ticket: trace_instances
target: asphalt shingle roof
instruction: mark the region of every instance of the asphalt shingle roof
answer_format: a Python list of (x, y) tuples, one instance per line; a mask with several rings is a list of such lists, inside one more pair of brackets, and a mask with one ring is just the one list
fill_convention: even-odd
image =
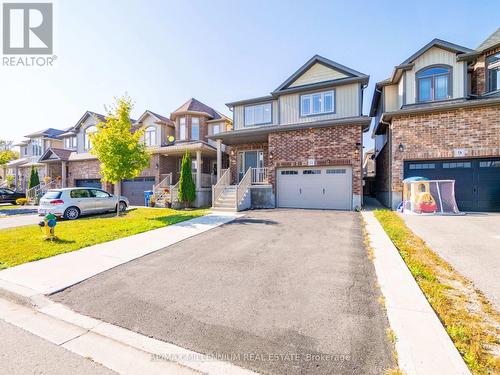
[(218, 119), (222, 118), (221, 116), (216, 110), (193, 98), (189, 100), (176, 110), (172, 113), (184, 112), (188, 112), (190, 111), (197, 112), (201, 112), (206, 113), (213, 119)]
[(481, 52), (500, 44), (500, 27), (484, 41), (480, 44), (477, 50)]

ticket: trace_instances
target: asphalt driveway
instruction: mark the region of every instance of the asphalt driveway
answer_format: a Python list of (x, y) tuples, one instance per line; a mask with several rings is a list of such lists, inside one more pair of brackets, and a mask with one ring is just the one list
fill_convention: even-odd
[(468, 213), (463, 216), (430, 216), (402, 215), (405, 221), (412, 231), (421, 238), (436, 252), (460, 273), (472, 281), (477, 288), (481, 290), (496, 308), (500, 312), (500, 283), (498, 278), (500, 267), (500, 213)]
[(53, 296), (54, 300), (64, 303), (79, 312), (199, 352), (215, 355), (219, 358), (259, 372), (283, 374), (381, 374), (393, 365), (390, 345), (386, 336), (387, 319), (378, 301), (379, 294), (373, 265), (364, 246), (360, 214), (350, 212), (291, 210), (267, 210), (253, 212), (232, 222), (101, 274)]

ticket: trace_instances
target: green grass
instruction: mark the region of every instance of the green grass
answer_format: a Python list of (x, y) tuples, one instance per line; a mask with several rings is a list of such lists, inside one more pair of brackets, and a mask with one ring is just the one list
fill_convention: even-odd
[(51, 241), (44, 240), (41, 228), (35, 225), (0, 230), (0, 269), (6, 268), (76, 250), (85, 247), (121, 238), (163, 227), (205, 215), (208, 211), (204, 209), (180, 211), (169, 209), (157, 209), (140, 208), (127, 211), (118, 218), (113, 214), (96, 217), (86, 217), (73, 221), (59, 221), (55, 229), (57, 240)]
[(500, 314), (493, 309), (480, 291), (476, 290), (471, 282), (457, 272), (426, 245), (424, 241), (415, 235), (405, 224), (403, 220), (397, 213), (386, 210), (375, 210), (374, 214), (398, 250), (427, 299), (439, 317), (452, 340), (473, 374), (500, 374), (500, 328)]

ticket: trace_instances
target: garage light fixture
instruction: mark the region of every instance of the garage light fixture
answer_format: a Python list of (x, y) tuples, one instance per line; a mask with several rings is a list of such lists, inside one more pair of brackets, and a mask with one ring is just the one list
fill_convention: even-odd
[(404, 152), (404, 145), (403, 144), (399, 144), (398, 148), (400, 152)]

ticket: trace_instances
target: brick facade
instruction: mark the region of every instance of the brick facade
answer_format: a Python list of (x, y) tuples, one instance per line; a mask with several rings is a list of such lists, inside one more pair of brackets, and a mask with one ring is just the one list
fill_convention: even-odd
[[(465, 149), (467, 158), (500, 156), (500, 105), (488, 107), (465, 108), (437, 113), (433, 113), (396, 117), (392, 119), (392, 179), (391, 183), (392, 191), (401, 192), (403, 175), (404, 161), (409, 160), (449, 158), (454, 158), (454, 149), (458, 148)], [(401, 143), (404, 147), (404, 152), (398, 151)], [(376, 161), (379, 162), (380, 155)]]
[(274, 133), (269, 134), (267, 142), (236, 145), (231, 146), (230, 161), (233, 183), (237, 181), (237, 156), (239, 151), (264, 150), (264, 165), (269, 168), (269, 177), (274, 191), (276, 169), (282, 167), (299, 167), (308, 166), (308, 159), (315, 159), (316, 166), (329, 166), (348, 165), (352, 167), (353, 175), (352, 189), (354, 195), (362, 195), (362, 179), (361, 154), (356, 143), (362, 143), (362, 125), (341, 125), (327, 128), (316, 128)]

